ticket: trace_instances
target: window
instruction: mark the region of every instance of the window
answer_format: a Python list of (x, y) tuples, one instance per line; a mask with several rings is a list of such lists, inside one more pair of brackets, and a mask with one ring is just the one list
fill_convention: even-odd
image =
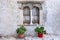
[(39, 24), (39, 8), (37, 7), (33, 7), (31, 12), (30, 13), (30, 8), (28, 7), (24, 7), (23, 11), (24, 9), (23, 14), (24, 19), (23, 17), (24, 20), (23, 23), (24, 24), (26, 25), (27, 24)]
[(39, 8), (37, 7), (33, 7), (32, 11), (33, 21), (32, 19), (33, 24), (39, 24)]
[[(33, 1), (20, 1), (18, 2), (19, 6), (18, 4), (20, 11), (21, 9), (20, 14), (21, 15), (20, 18), (19, 24), (24, 25), (29, 25), (27, 24), (32, 25), (38, 24), (41, 25), (44, 23), (43, 16), (42, 3), (44, 2), (40, 1), (42, 2), (37, 1), (39, 2)], [(20, 4), (21, 4), (21, 5), (20, 6)]]
[(24, 7), (23, 12), (23, 20), (24, 18), (23, 24), (30, 24), (30, 8), (28, 7)]

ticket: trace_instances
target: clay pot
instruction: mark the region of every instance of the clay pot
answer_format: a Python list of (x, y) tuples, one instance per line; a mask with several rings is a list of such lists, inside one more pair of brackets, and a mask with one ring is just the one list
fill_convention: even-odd
[(19, 39), (20, 38), (24, 38), (26, 36), (23, 34), (18, 34)]
[(39, 33), (38, 32), (38, 37), (41, 38), (43, 38), (43, 34)]

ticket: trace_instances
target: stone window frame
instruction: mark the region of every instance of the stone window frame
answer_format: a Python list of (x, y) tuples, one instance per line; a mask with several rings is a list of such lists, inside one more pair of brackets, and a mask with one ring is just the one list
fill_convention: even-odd
[[(43, 16), (42, 4), (43, 2), (31, 1), (18, 1), (17, 3), (21, 5), (20, 7), (19, 5), (19, 9), (24, 10), (22, 9), (27, 6), (30, 8), (30, 12), (32, 15), (32, 9), (34, 6), (39, 8), (39, 16), (40, 16), (39, 20), (39, 24), (37, 25), (42, 25), (43, 23), (42, 19), (43, 20), (42, 16)], [(22, 21), (22, 25), (25, 25), (23, 23)], [(32, 25), (34, 24), (30, 24), (28, 25)], [(22, 10), (22, 15), (23, 13), (23, 12)], [(36, 24), (35, 23), (35, 25), (36, 25)]]

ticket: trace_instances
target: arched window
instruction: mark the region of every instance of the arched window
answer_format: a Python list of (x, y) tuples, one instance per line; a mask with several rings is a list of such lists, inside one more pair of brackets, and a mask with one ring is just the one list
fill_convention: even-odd
[(24, 16), (23, 20), (24, 18), (23, 24), (30, 24), (30, 8), (28, 7), (24, 7), (23, 10), (23, 18)]
[(32, 12), (32, 18), (33, 16), (32, 20), (33, 18), (32, 23), (35, 24), (39, 24), (39, 8), (37, 7), (33, 7)]

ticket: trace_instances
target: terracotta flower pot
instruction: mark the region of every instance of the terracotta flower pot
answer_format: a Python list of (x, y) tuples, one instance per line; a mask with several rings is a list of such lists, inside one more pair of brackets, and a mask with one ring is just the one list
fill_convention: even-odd
[(26, 36), (23, 34), (18, 34), (19, 39), (20, 38), (24, 38)]
[(38, 37), (41, 38), (43, 38), (43, 34), (39, 33), (38, 32)]

